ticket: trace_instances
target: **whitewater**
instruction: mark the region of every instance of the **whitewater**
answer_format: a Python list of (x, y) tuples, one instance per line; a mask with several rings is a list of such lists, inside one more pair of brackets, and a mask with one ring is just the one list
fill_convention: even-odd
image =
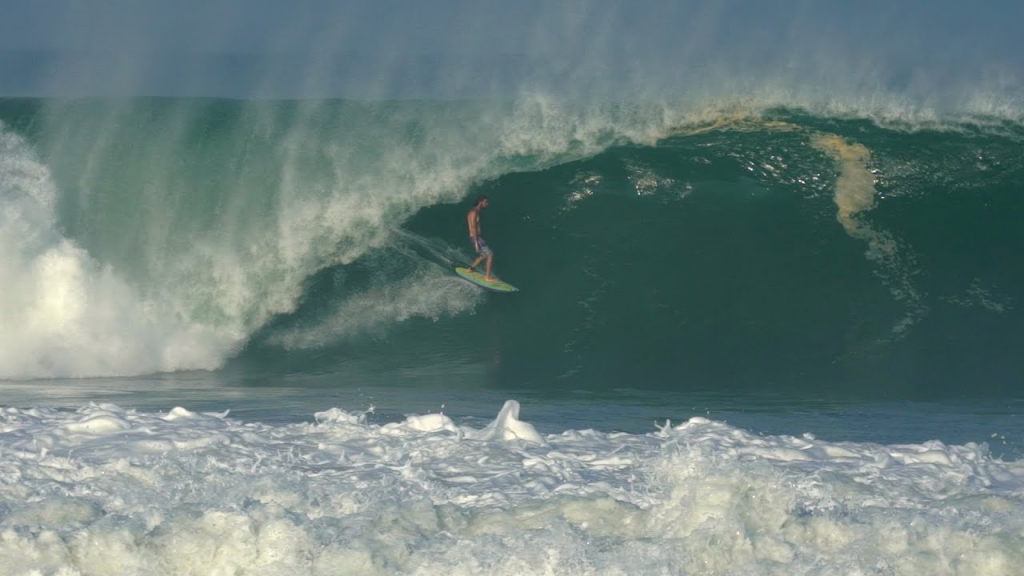
[(334, 409), (316, 414), (313, 422), (275, 426), (232, 419), (228, 414), (196, 413), (180, 408), (151, 414), (97, 403), (74, 410), (5, 408), (0, 415), (0, 468), (3, 526), (0, 530), (0, 574), (709, 574), (1019, 574), (1023, 561), (1024, 465), (993, 458), (984, 445), (951, 446), (937, 441), (911, 445), (829, 442), (807, 434), (798, 437), (757, 435), (697, 416), (681, 424), (665, 422), (647, 434), (608, 433), (589, 429), (542, 435), (520, 415), (520, 404), (509, 400), (492, 422), (480, 428), (458, 425), (442, 413), (425, 414), (382, 425), (367, 423), (367, 414)]

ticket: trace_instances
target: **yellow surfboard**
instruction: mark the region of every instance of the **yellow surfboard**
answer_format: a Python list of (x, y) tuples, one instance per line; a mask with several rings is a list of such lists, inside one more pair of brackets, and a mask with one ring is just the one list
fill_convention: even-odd
[(519, 290), (516, 287), (497, 279), (490, 281), (485, 280), (485, 275), (476, 271), (471, 271), (463, 267), (456, 267), (455, 272), (462, 278), (470, 282), (487, 289), (499, 292), (514, 292)]

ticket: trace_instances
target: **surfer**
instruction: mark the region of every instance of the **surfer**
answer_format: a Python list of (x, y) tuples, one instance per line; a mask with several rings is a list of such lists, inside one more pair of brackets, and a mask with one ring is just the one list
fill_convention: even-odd
[(486, 264), (485, 269), (486, 273), (485, 278), (489, 282), (494, 280), (491, 274), (492, 267), (493, 253), (489, 247), (487, 246), (481, 233), (480, 220), (480, 211), (488, 206), (489, 200), (486, 195), (480, 195), (467, 215), (470, 236), (473, 243), (474, 248), (478, 255), (477, 259), (467, 268), (470, 272), (486, 258)]

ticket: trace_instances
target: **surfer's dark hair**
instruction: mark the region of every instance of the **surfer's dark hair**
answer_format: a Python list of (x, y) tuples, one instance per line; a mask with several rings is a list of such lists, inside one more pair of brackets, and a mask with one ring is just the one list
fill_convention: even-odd
[(487, 195), (481, 195), (477, 197), (475, 204), (475, 206), (478, 206), (483, 202), (489, 199)]

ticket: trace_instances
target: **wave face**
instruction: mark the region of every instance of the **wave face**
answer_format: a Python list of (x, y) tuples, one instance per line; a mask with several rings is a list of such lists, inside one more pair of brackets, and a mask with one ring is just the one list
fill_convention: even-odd
[[(861, 120), (843, 120), (774, 109), (755, 118), (724, 116), (701, 126), (683, 126), (657, 144), (616, 146), (594, 157), (499, 178), (479, 188), (493, 199), (484, 216), (499, 275), (523, 289), (513, 298), (490, 297), (469, 316), (397, 330), (373, 345), (401, 358), (406, 350), (442, 354), (445, 349), (469, 350), (471, 358), (493, 358), (495, 378), (510, 386), (586, 388), (773, 390), (848, 396), (926, 398), (965, 393), (964, 385), (997, 395), (1013, 390), (1022, 364), (1009, 350), (1020, 349), (1024, 268), (1010, 253), (1023, 242), (1021, 227), (1006, 217), (1022, 207), (1019, 125), (988, 128), (966, 125), (906, 131)], [(462, 207), (428, 207), (408, 222), (410, 232), (460, 246)], [(294, 348), (327, 344), (345, 338), (335, 325), (320, 333), (321, 323), (301, 321), (285, 324), (270, 340)], [(357, 354), (375, 353), (353, 342), (337, 350)], [(325, 279), (326, 292), (341, 285)]]
[[(520, 384), (664, 389), (682, 386), (777, 387), (928, 395), (973, 385), (998, 392), (1019, 383), (1024, 267), (1013, 251), (1024, 243), (1024, 233), (1014, 217), (1022, 205), (1021, 125), (1006, 117), (861, 114), (854, 116), (770, 106), (728, 108), (663, 103), (570, 105), (538, 97), (505, 103), (433, 102), (267, 102), (178, 99), (111, 101), (6, 100), (0, 103), (0, 181), (3, 295), (0, 379), (128, 375), (240, 365), (273, 372), (328, 370), (357, 358), (389, 366), (487, 360), (495, 380)], [(499, 276), (523, 290), (514, 296), (487, 295), (451, 275), (450, 268), (469, 259), (464, 200), (483, 192), (492, 198), (483, 222)]]

